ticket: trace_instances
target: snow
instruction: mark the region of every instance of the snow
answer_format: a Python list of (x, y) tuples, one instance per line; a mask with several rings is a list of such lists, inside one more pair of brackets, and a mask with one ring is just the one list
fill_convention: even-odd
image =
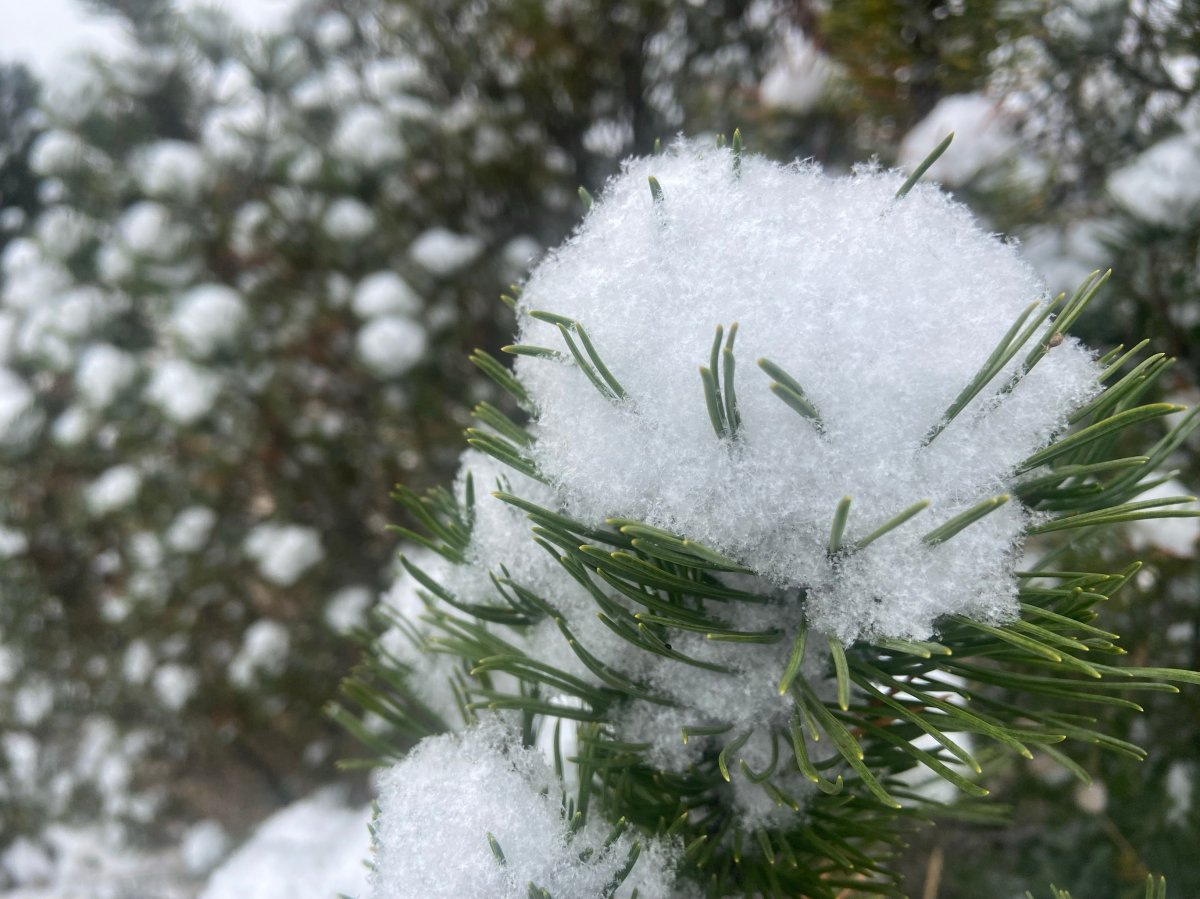
[(179, 848), (185, 869), (192, 875), (201, 875), (210, 872), (228, 852), (230, 847), (230, 838), (219, 822), (210, 819), (206, 819), (191, 825), (184, 834)]
[(1177, 826), (1183, 826), (1192, 810), (1195, 775), (1197, 766), (1196, 762), (1188, 760), (1176, 760), (1170, 766), (1167, 772), (1165, 785), (1169, 803), (1165, 820)]
[(9, 446), (21, 444), (30, 438), (40, 426), (41, 414), (36, 405), (36, 401), (33, 391), (19, 375), (6, 368), (0, 367), (0, 446)]
[(106, 408), (132, 383), (137, 371), (137, 363), (129, 354), (109, 344), (89, 345), (82, 353), (75, 375), (76, 391), (82, 402), (90, 408), (97, 410)]
[(171, 323), (172, 329), (188, 353), (198, 359), (206, 359), (220, 349), (230, 346), (244, 327), (248, 318), (245, 300), (234, 290), (224, 285), (208, 283), (195, 286), (182, 296), (172, 314)]
[(427, 336), (423, 326), (409, 318), (393, 315), (386, 315), (372, 319), (360, 329), (356, 337), (356, 344), (359, 357), (373, 373), (382, 378), (398, 377), (410, 371), (424, 356), (427, 346)]
[(67, 261), (81, 250), (86, 243), (95, 233), (95, 223), (77, 210), (62, 206), (53, 206), (43, 211), (31, 230), (47, 257), (58, 260)]
[(195, 889), (185, 884), (185, 875), (176, 853), (170, 850), (153, 852), (132, 850), (115, 835), (96, 826), (70, 827), (55, 825), (43, 832), (44, 843), (36, 843), (26, 838), (17, 838), (0, 857), (0, 879), (6, 874), (16, 884), (16, 888), (3, 892), (5, 899), (115, 899), (129, 897), (153, 897), (157, 899), (194, 899)]
[(1162, 140), (1145, 151), (1128, 164), (1112, 173), (1108, 178), (1107, 189), (1117, 203), (1130, 213), (1148, 223), (1171, 227), (1194, 221), (1200, 213), (1200, 136), (1193, 134), (1181, 134)]
[(22, 531), (0, 525), (0, 560), (14, 558), (23, 554), (28, 548), (28, 538)]
[(961, 94), (942, 98), (929, 114), (912, 128), (901, 141), (897, 164), (908, 170), (914, 169), (952, 131), (955, 135), (953, 142), (927, 172), (926, 178), (952, 186), (962, 186), (984, 170), (1009, 156), (1017, 148), (1017, 141), (999, 103), (979, 94)]
[(88, 414), (81, 406), (75, 405), (67, 408), (56, 418), (51, 427), (51, 436), (55, 444), (61, 447), (71, 447), (79, 445), (87, 437), (91, 424)]
[(152, 682), (155, 694), (167, 709), (175, 711), (182, 709), (196, 692), (199, 686), (199, 674), (195, 670), (179, 664), (169, 663), (160, 667), (154, 672)]
[(343, 588), (331, 596), (325, 607), (324, 618), (327, 624), (338, 633), (347, 634), (359, 627), (365, 626), (367, 622), (367, 614), (374, 600), (371, 590), (364, 585), (351, 585)]
[(332, 202), (326, 212), (323, 224), (326, 234), (332, 239), (347, 242), (359, 240), (367, 236), (374, 230), (376, 224), (375, 213), (359, 200), (343, 197)]
[(243, 689), (254, 689), (261, 678), (277, 677), (286, 667), (290, 642), (289, 632), (286, 626), (279, 622), (263, 618), (246, 629), (241, 647), (229, 665), (228, 671), (230, 681)]
[[(663, 156), (633, 162), (608, 187), (573, 239), (535, 269), (522, 295), (521, 312), (541, 308), (580, 321), (629, 397), (616, 403), (593, 387), (575, 365), (521, 356), (516, 366), (538, 409), (533, 457), (574, 517), (590, 522), (629, 517), (684, 534), (749, 566), (770, 587), (808, 590), (805, 614), (811, 626), (847, 640), (866, 636), (929, 637), (939, 616), (952, 612), (990, 621), (1008, 620), (1017, 612), (1012, 558), (1026, 523), (1026, 512), (1011, 501), (944, 543), (927, 545), (924, 534), (985, 499), (1012, 491), (1014, 468), (1065, 426), (1067, 415), (1096, 391), (1093, 356), (1070, 337), (1052, 351), (1006, 396), (997, 395), (1024, 353), (927, 447), (922, 442), (1043, 284), (1013, 248), (982, 232), (967, 211), (930, 185), (920, 185), (902, 200), (893, 199), (903, 176), (866, 169), (836, 180), (807, 165), (783, 166), (746, 156), (735, 179), (731, 153), (684, 143)], [(697, 366), (707, 363), (714, 327), (739, 322), (737, 394), (742, 426), (737, 439), (717, 438), (709, 419)], [(845, 496), (853, 497), (844, 541), (851, 544), (919, 500), (931, 503), (918, 519), (892, 531), (861, 552), (827, 553), (834, 511)], [(822, 427), (786, 407), (768, 389), (769, 379), (752, 362), (767, 357), (799, 382), (820, 413)], [(523, 314), (519, 343), (561, 348), (557, 328)], [(657, 175), (666, 199), (655, 205), (645, 180)], [(781, 624), (800, 616), (795, 605)]]
[(69, 174), (77, 170), (84, 161), (86, 146), (79, 136), (72, 132), (52, 128), (39, 136), (30, 149), (29, 164), (33, 171), (44, 176), (57, 176)]
[(261, 824), (250, 839), (213, 873), (200, 899), (328, 899), (339, 894), (354, 897), (366, 896), (367, 872), (365, 863), (370, 854), (369, 809), (347, 807), (336, 790), (328, 789), (286, 807)]
[[(405, 759), (381, 777), (375, 865), (371, 896), (379, 899), (525, 899), (531, 883), (557, 897), (588, 897), (604, 895), (604, 887), (624, 865), (635, 838), (625, 832), (608, 847), (603, 846), (610, 827), (592, 816), (573, 836), (568, 835), (560, 801), (562, 786), (537, 750), (521, 747), (518, 735), (490, 720), (458, 736), (441, 736), (424, 739)], [(667, 899), (681, 894), (672, 891), (678, 851), (656, 840), (642, 838), (642, 852), (626, 882), (612, 895), (625, 899), (636, 889), (641, 899)], [(490, 833), (506, 860), (501, 864), (488, 842)]]
[(134, 254), (157, 260), (171, 258), (180, 248), (186, 236), (180, 227), (172, 222), (170, 210), (164, 205), (149, 200), (137, 202), (126, 210), (115, 224), (116, 231), (124, 246)]
[(414, 261), (436, 277), (446, 278), (453, 275), (470, 265), (480, 256), (484, 249), (483, 241), (475, 236), (454, 233), (444, 228), (432, 228), (421, 234), (410, 247), (410, 255)]
[(331, 145), (333, 152), (341, 158), (368, 169), (375, 169), (395, 163), (404, 156), (405, 149), (395, 126), (380, 108), (370, 105), (360, 105), (347, 110), (342, 116), (333, 135)]
[(803, 115), (814, 109), (826, 95), (834, 64), (800, 29), (790, 28), (784, 32), (775, 63), (767, 70), (760, 84), (759, 95), (764, 107)]
[(402, 315), (416, 315), (421, 309), (421, 299), (413, 289), (396, 273), (389, 271), (381, 271), (369, 275), (361, 280), (355, 289), (352, 302), (352, 306), (356, 314), (363, 318), (397, 314)]
[(136, 468), (129, 464), (121, 464), (109, 468), (84, 489), (85, 504), (93, 515), (102, 516), (125, 507), (135, 500), (141, 488), (142, 476)]
[(247, 536), (242, 547), (247, 556), (257, 562), (259, 574), (271, 583), (284, 587), (294, 585), (305, 572), (324, 559), (319, 533), (314, 529), (297, 525), (266, 522), (255, 527)]
[(319, 46), (327, 52), (335, 51), (352, 41), (354, 36), (354, 27), (347, 17), (337, 12), (329, 12), (324, 14), (319, 18), (314, 27), (314, 35)]
[(201, 549), (207, 542), (217, 519), (216, 513), (208, 507), (196, 505), (185, 508), (174, 519), (165, 534), (165, 541), (170, 548), (180, 553), (193, 553)]
[(141, 151), (134, 167), (134, 173), (146, 194), (155, 198), (195, 201), (210, 184), (212, 175), (203, 154), (197, 146), (189, 142), (174, 140), (162, 140), (147, 146)]
[(180, 425), (192, 425), (209, 413), (216, 401), (221, 389), (221, 380), (216, 373), (185, 360), (168, 357), (157, 364), (146, 390), (146, 398), (154, 404), (170, 419)]
[[(1145, 518), (1128, 524), (1130, 542), (1136, 550), (1157, 550), (1167, 555), (1182, 558), (1195, 558), (1200, 547), (1200, 518), (1188, 517)], [(1138, 501), (1161, 499), (1191, 495), (1190, 491), (1178, 480), (1171, 480), (1143, 492), (1136, 497)], [(1172, 510), (1189, 508), (1185, 506), (1171, 506)]]

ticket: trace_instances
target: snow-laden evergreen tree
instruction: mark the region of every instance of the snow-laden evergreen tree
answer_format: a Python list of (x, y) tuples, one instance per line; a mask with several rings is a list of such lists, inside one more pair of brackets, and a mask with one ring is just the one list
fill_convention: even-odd
[[(1125, 663), (1099, 610), (1137, 575), (1137, 562), (1098, 572), (1064, 566), (1078, 539), (1126, 522), (1197, 517), (1191, 496), (1141, 498), (1200, 420), (1177, 405), (1142, 401), (1166, 367), (1134, 350), (1091, 351), (1068, 333), (1109, 279), (1096, 270), (1069, 295), (1052, 296), (1013, 245), (998, 241), (936, 188), (876, 167), (833, 179), (811, 164), (781, 166), (744, 152), (737, 134), (730, 146), (679, 142), (664, 154), (632, 160), (604, 189), (573, 236), (536, 268), (511, 302), (519, 319), (514, 371), (479, 350), (475, 360), (510, 395), (512, 413), (481, 403), (454, 489), (396, 494), (413, 519), (401, 579), (382, 613), (384, 628), (345, 691), (365, 714), (337, 713), (392, 768), (382, 779), (373, 894), (378, 899), (424, 896), (830, 896), (904, 892), (889, 858), (910, 822), (949, 813), (987, 815), (985, 769), (1004, 756), (1054, 762), (1087, 783), (1077, 757), (1095, 748), (1143, 760), (1149, 750), (1109, 734), (1091, 709), (1137, 709), (1129, 691), (1171, 692), (1200, 673)], [(1160, 441), (1131, 453), (1123, 445), (1137, 424), (1176, 417)], [(957, 801), (928, 786), (929, 778), (951, 785)]]
[[(0, 741), (0, 857), (18, 835), (70, 814), (138, 825), (209, 817), (235, 828), (329, 777), (344, 732), (318, 714), (356, 651), (344, 640), (393, 575), (382, 483), (421, 489), (453, 472), (457, 434), (473, 401), (497, 393), (472, 381), (466, 350), (511, 327), (508, 311), (490, 299), (574, 219), (577, 183), (601, 181), (631, 147), (644, 149), (688, 119), (722, 126), (753, 92), (780, 28), (777, 4), (596, 4), (298, 3), (290, 33), (255, 37), (212, 9), (180, 14), (160, 0), (107, 0), (96, 5), (124, 18), (130, 42), (116, 57), (67, 69), (44, 88), (25, 186), (39, 203), (0, 259), (0, 553)], [(0, 882), (22, 874), (0, 862)], [(40, 851), (23, 842), (10, 860)]]

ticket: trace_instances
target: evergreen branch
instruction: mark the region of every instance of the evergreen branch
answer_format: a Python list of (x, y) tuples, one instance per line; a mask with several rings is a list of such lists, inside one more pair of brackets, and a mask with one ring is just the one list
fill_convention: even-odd
[(922, 160), (898, 190), (896, 194), (897, 199), (905, 197), (918, 182), (925, 173), (943, 154), (949, 147), (955, 136), (953, 130)]
[(804, 417), (810, 419), (819, 432), (824, 430), (824, 424), (817, 409), (808, 398), (799, 383), (776, 364), (764, 358), (759, 358), (757, 363), (767, 375), (774, 380), (769, 389), (790, 407)]
[(1023, 473), (1098, 440), (1110, 437), (1129, 427), (1169, 414), (1185, 410), (1186, 407), (1164, 403), (1156, 403), (1123, 411), (1070, 435), (1031, 455), (1018, 468), (1016, 473)]
[(932, 546), (945, 542), (969, 526), (977, 522), (1005, 504), (1011, 498), (1006, 494), (1002, 494), (983, 501), (955, 516), (936, 528), (925, 534), (922, 538), (923, 543)]

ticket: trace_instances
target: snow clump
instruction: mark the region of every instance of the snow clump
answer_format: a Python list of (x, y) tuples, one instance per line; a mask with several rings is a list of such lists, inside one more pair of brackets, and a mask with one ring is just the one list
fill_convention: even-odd
[[(375, 822), (378, 844), (372, 881), (374, 899), (522, 899), (530, 894), (530, 883), (554, 896), (577, 897), (608, 895), (604, 887), (624, 868), (635, 841), (628, 833), (605, 846), (610, 827), (593, 817), (571, 836), (560, 803), (562, 786), (538, 750), (521, 747), (518, 736), (494, 720), (487, 720), (461, 735), (445, 735), (425, 739), (408, 757), (384, 775), (380, 784), (379, 815)], [(677, 849), (658, 840), (644, 840), (632, 872), (613, 896), (627, 899), (635, 890), (641, 899), (664, 899), (681, 895), (673, 890)]]
[(315, 529), (296, 525), (283, 525), (267, 522), (257, 526), (248, 534), (243, 547), (247, 556), (257, 562), (259, 574), (268, 581), (279, 586), (290, 586), (296, 583), (307, 570), (321, 561), (324, 556), (319, 534)]
[(204, 359), (220, 349), (231, 344), (243, 327), (247, 318), (245, 303), (239, 294), (231, 288), (218, 284), (203, 284), (189, 290), (180, 300), (172, 316), (173, 330), (189, 353), (197, 358)]
[[(588, 523), (627, 517), (681, 533), (735, 559), (763, 580), (758, 589), (804, 590), (803, 614), (810, 626), (846, 641), (872, 637), (928, 638), (940, 616), (955, 613), (990, 622), (1008, 621), (1018, 613), (1012, 565), (1030, 514), (1014, 499), (948, 540), (932, 545), (921, 539), (934, 528), (989, 498), (1011, 494), (1021, 462), (1066, 428), (1068, 415), (1097, 392), (1094, 356), (1071, 337), (1054, 348), (1008, 393), (1001, 392), (1026, 357), (1023, 351), (931, 443), (928, 437), (1018, 317), (1047, 292), (1015, 248), (982, 231), (967, 209), (928, 184), (897, 198), (903, 175), (867, 167), (836, 179), (810, 164), (782, 165), (721, 150), (680, 142), (666, 155), (628, 162), (569, 242), (536, 268), (522, 292), (520, 343), (562, 349), (559, 328), (527, 314), (542, 309), (578, 321), (627, 395), (619, 401), (600, 393), (570, 361), (518, 356), (517, 372), (537, 409), (532, 457), (570, 515)], [(738, 322), (736, 395), (741, 424), (734, 438), (716, 436), (696, 367), (708, 364), (715, 328)], [(850, 546), (920, 500), (930, 505), (916, 517), (857, 552), (829, 553), (831, 524), (842, 497), (852, 497), (843, 545)], [(769, 390), (772, 380), (752, 363), (764, 357), (796, 380), (818, 412), (819, 422), (796, 413)], [(654, 175), (663, 197), (655, 201), (646, 179)]]

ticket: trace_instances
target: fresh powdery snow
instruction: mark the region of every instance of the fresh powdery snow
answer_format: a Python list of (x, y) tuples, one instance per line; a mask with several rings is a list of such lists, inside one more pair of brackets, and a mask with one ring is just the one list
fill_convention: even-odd
[[(571, 836), (559, 802), (562, 786), (538, 750), (521, 747), (519, 737), (498, 721), (486, 719), (462, 734), (425, 739), (408, 757), (385, 774), (380, 782), (379, 815), (375, 822), (377, 841), (371, 897), (380, 899), (525, 899), (531, 883), (557, 897), (592, 897), (604, 895), (604, 887), (625, 866), (635, 839), (628, 832), (605, 846), (610, 827), (593, 817)], [(640, 899), (667, 899), (689, 895), (672, 890), (679, 847), (643, 838), (640, 854), (628, 878), (614, 895), (626, 899), (636, 890)]]
[[(768, 587), (808, 591), (804, 608), (810, 625), (845, 639), (878, 636), (926, 638), (942, 614), (958, 613), (989, 621), (1007, 620), (1017, 613), (1012, 559), (1029, 514), (1014, 500), (940, 545), (926, 545), (922, 535), (986, 498), (1011, 492), (1018, 464), (1065, 428), (1067, 415), (1097, 391), (1094, 357), (1070, 337), (1055, 348), (1007, 395), (997, 392), (1025, 357), (1021, 354), (928, 446), (923, 440), (1029, 303), (1046, 295), (1043, 284), (1014, 248), (982, 231), (966, 209), (927, 184), (897, 200), (902, 175), (865, 168), (836, 179), (807, 164), (784, 166), (746, 155), (737, 174), (732, 153), (682, 142), (663, 156), (633, 161), (611, 182), (574, 237), (535, 270), (522, 294), (520, 311), (545, 310), (580, 321), (628, 398), (617, 402), (602, 394), (569, 362), (520, 356), (516, 369), (538, 408), (533, 458), (572, 516), (596, 524), (611, 516), (644, 520), (706, 544), (754, 570)], [(707, 364), (715, 327), (738, 322), (736, 396), (743, 425), (733, 441), (715, 436), (697, 367)], [(919, 500), (930, 507), (858, 553), (829, 555), (828, 544), (835, 508), (851, 496), (845, 542), (850, 545)], [(797, 380), (820, 414), (821, 426), (791, 410), (768, 389), (771, 380), (754, 365), (763, 356)], [(524, 315), (519, 343), (564, 348), (556, 326)], [(646, 179), (655, 175), (664, 198), (654, 201)]]

